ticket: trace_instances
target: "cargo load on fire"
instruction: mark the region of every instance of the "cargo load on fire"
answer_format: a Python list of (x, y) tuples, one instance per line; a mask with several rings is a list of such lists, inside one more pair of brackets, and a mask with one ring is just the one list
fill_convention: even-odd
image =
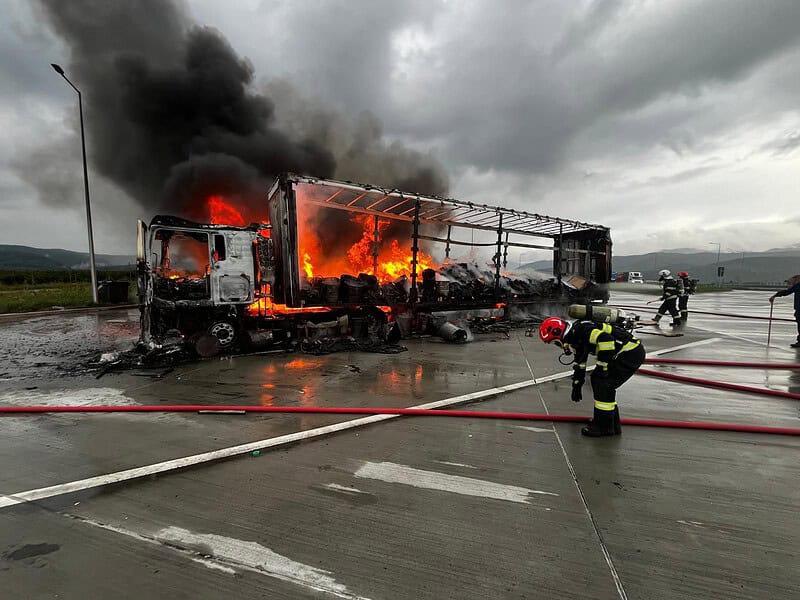
[[(278, 178), (266, 195), (261, 222), (247, 225), (219, 195), (209, 199), (209, 223), (198, 223), (170, 216), (156, 216), (149, 225), (139, 222), (138, 263), (143, 343), (176, 335), (206, 346), (210, 335), (221, 349), (261, 347), (280, 342), (342, 336), (386, 340), (463, 318), (495, 318), (533, 314), (547, 306), (608, 301), (607, 283), (611, 269), (611, 244), (609, 228), (516, 210), (332, 180), (287, 174)], [(547, 250), (553, 253), (553, 274), (509, 272), (508, 249)], [(470, 256), (456, 259), (454, 254), (466, 247)]]

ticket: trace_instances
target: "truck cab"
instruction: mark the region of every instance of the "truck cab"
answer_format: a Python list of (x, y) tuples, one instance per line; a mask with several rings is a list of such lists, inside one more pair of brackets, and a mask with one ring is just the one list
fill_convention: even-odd
[(628, 273), (627, 282), (633, 284), (643, 284), (644, 282), (641, 272), (632, 272), (634, 271)]
[(142, 309), (142, 339), (147, 342), (151, 334), (161, 338), (172, 330), (180, 330), (181, 334), (210, 331), (218, 338), (222, 347), (232, 343), (237, 335), (237, 323), (246, 308), (269, 293), (274, 277), (272, 240), (269, 225), (256, 224), (246, 227), (236, 227), (201, 224), (173, 217), (157, 216), (147, 225), (138, 221), (137, 266), (139, 282), (139, 298)]

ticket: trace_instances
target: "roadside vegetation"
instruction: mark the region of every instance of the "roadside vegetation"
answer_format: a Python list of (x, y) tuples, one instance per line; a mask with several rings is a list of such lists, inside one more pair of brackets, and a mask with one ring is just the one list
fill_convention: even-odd
[[(0, 314), (44, 310), (90, 306), (92, 302), (90, 276), (88, 271), (0, 271)], [(132, 303), (136, 302), (136, 287), (133, 274), (127, 271), (98, 271), (98, 280), (129, 281), (128, 301)]]

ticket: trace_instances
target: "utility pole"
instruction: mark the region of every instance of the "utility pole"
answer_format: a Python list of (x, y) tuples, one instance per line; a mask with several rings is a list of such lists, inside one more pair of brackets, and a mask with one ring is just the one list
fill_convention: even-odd
[(741, 254), (739, 263), (738, 280), (739, 284), (744, 282), (743, 277), (743, 266), (745, 254), (744, 250), (740, 252), (727, 247), (726, 250), (732, 253), (737, 253)]
[(93, 234), (89, 189), (84, 124), (82, 106), (82, 96), (81, 92), (67, 77), (63, 69), (58, 64), (51, 64), (52, 68), (67, 82), (78, 95), (83, 167), (85, 199), (88, 235), (89, 253), (89, 261), (92, 291), (92, 299), (94, 304), (99, 304), (98, 293)]
[(718, 246), (717, 260), (716, 263), (717, 269), (718, 287), (721, 288), (722, 286), (722, 276), (720, 273), (720, 259), (721, 243), (717, 242), (709, 242), (709, 244)]

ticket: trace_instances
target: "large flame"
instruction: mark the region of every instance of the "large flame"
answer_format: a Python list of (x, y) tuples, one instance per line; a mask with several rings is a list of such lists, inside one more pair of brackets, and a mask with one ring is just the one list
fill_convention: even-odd
[(245, 220), (241, 213), (232, 205), (224, 200), (221, 195), (213, 195), (208, 198), (208, 206), (210, 223), (218, 225), (229, 225), (242, 227), (246, 225)]
[[(410, 277), (412, 273), (412, 253), (409, 240), (402, 240), (410, 245), (404, 248), (398, 239), (386, 239), (385, 235), (390, 225), (387, 219), (377, 220), (377, 242), (376, 238), (376, 224), (373, 216), (358, 214), (351, 216), (350, 221), (361, 233), (360, 238), (343, 253), (336, 254), (326, 253), (316, 232), (308, 226), (298, 228), (299, 238), (299, 251), (302, 258), (302, 267), (308, 279), (315, 277), (338, 277), (344, 274), (358, 275), (362, 273), (376, 276), (381, 283), (391, 282), (404, 275)], [(422, 271), (428, 268), (437, 268), (434, 259), (422, 251), (417, 251), (417, 275), (421, 276)], [(306, 219), (298, 219), (298, 223), (303, 223)], [(377, 246), (379, 256), (374, 255)]]
[[(409, 239), (403, 239), (402, 244), (400, 239), (385, 239), (390, 227), (390, 221), (381, 218), (376, 222), (374, 216), (361, 214), (352, 215), (349, 220), (354, 230), (361, 233), (359, 239), (343, 252), (326, 252), (318, 234), (309, 224), (307, 217), (314, 207), (298, 202), (298, 250), (302, 271), (307, 279), (318, 277), (338, 277), (344, 274), (358, 275), (362, 273), (376, 276), (381, 283), (391, 282), (403, 276), (412, 276), (412, 254)], [(218, 225), (245, 226), (246, 221), (241, 212), (221, 195), (211, 195), (206, 199), (210, 223)], [(265, 286), (257, 300), (247, 308), (250, 314), (265, 314), (303, 312), (325, 312), (331, 309), (324, 307), (290, 308), (284, 305), (273, 303), (269, 286)], [(433, 258), (422, 251), (417, 252), (417, 273), (420, 278), (423, 270), (437, 267)], [(263, 235), (269, 238), (269, 230), (264, 230)], [(374, 256), (377, 248), (378, 256)]]

